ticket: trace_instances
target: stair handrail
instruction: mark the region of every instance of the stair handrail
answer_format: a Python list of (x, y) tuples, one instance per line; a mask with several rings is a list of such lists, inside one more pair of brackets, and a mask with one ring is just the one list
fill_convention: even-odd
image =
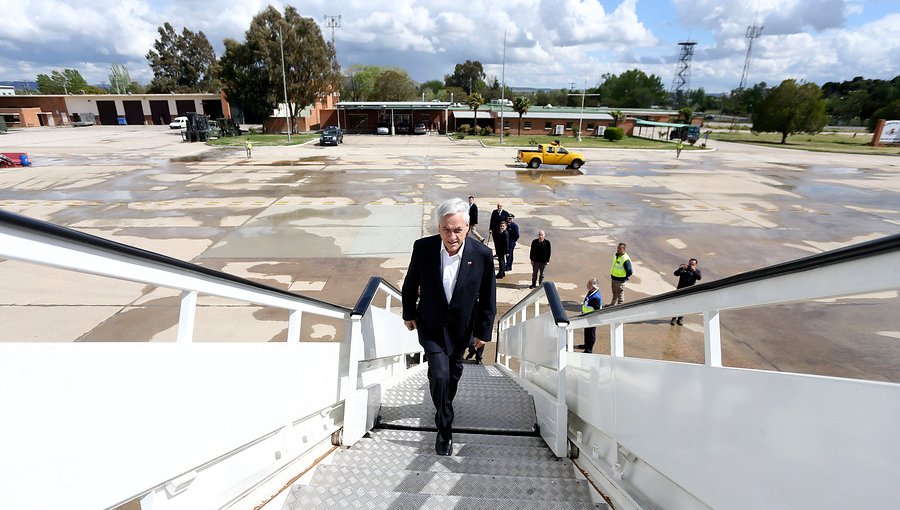
[[(856, 379), (722, 366), (719, 316), (722, 311), (868, 294), (900, 289), (900, 235), (893, 235), (568, 318), (565, 394), (569, 408), (568, 439), (582, 452), (577, 461), (620, 508), (666, 507), (676, 501), (679, 508), (843, 507), (883, 507), (900, 498), (896, 481), (900, 442), (889, 424), (900, 421), (900, 384)], [(698, 364), (626, 356), (624, 324), (701, 313), (704, 333), (704, 363)], [(575, 330), (609, 325), (609, 355), (573, 352)], [(549, 342), (546, 323), (536, 314), (516, 332), (522, 339)], [(742, 471), (730, 470), (734, 458), (741, 458)], [(549, 375), (531, 374), (539, 383), (548, 384)]]
[(124, 280), (178, 289), (182, 291), (181, 310), (177, 342), (192, 342), (195, 311), (198, 294), (205, 294), (290, 310), (288, 342), (299, 341), (301, 313), (305, 311), (328, 317), (349, 319), (351, 309), (324, 301), (295, 294), (291, 292), (157, 253), (6, 211), (0, 211), (0, 257), (18, 260)]
[[(513, 377), (533, 397), (539, 432), (556, 456), (565, 457), (567, 450), (567, 410), (565, 393), (567, 329), (569, 321), (554, 283), (547, 280), (502, 315), (498, 322), (495, 362)], [(530, 319), (540, 318), (541, 322), (538, 335), (542, 337), (537, 341), (534, 349), (525, 349), (526, 342), (522, 335), (524, 323)], [(519, 361), (519, 370), (513, 370), (511, 364), (513, 358)], [(550, 314), (542, 314), (541, 306), (546, 303)]]

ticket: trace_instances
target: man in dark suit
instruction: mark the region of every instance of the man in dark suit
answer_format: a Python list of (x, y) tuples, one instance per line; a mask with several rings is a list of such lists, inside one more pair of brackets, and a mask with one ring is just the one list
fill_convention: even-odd
[(435, 211), (439, 234), (422, 238), (414, 243), (410, 264), (402, 288), (402, 316), (408, 330), (417, 330), (419, 341), (425, 351), (428, 364), (429, 389), (436, 409), (435, 422), (437, 429), (435, 448), (438, 455), (452, 455), (452, 425), (454, 414), (452, 405), (463, 370), (462, 355), (474, 335), (474, 346), (478, 348), (491, 339), (494, 318), (496, 313), (496, 285), (491, 251), (481, 243), (466, 242), (469, 222), (467, 203), (460, 199), (451, 199), (442, 203)]
[(504, 209), (502, 204), (498, 203), (496, 209), (491, 214), (489, 225), (491, 236), (494, 240), (495, 248), (497, 243), (496, 238), (499, 231), (501, 222), (507, 222), (510, 214)]
[(477, 231), (478, 217), (478, 208), (474, 196), (469, 196), (468, 201), (470, 205), (469, 210), (469, 219), (470, 225), (469, 234), (476, 239), (481, 242), (485, 241), (484, 237), (480, 235)]

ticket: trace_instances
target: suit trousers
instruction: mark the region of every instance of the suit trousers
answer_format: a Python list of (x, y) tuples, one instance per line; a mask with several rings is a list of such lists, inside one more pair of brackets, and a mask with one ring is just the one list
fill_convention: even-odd
[(439, 433), (445, 438), (449, 438), (451, 433), (454, 414), (452, 403), (457, 391), (459, 381), (463, 372), (462, 352), (452, 356), (444, 352), (426, 352), (425, 356), (428, 363), (428, 376), (430, 393), (436, 410), (435, 417), (435, 424)]

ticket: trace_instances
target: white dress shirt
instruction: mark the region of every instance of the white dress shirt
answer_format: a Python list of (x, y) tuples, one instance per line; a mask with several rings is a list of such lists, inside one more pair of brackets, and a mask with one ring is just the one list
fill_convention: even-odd
[(450, 302), (454, 290), (458, 275), (464, 246), (464, 241), (455, 255), (451, 256), (446, 249), (442, 241), (440, 248), (441, 256), (442, 281), (445, 294), (448, 303)]

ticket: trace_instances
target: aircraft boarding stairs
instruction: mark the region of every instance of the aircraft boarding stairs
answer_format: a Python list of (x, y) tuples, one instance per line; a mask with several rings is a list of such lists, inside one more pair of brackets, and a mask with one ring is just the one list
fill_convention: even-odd
[[(178, 310), (159, 306), (160, 321), (178, 331), (173, 342), (106, 342), (0, 342), (0, 480), (0, 508), (22, 510), (54, 508), (144, 510), (351, 508), (427, 509), (586, 508), (705, 510), (895, 508), (900, 498), (900, 384), (722, 366), (721, 312), (900, 290), (900, 234), (578, 316), (568, 317), (553, 284), (547, 281), (498, 318), (495, 365), (466, 365), (455, 404), (454, 455), (442, 458), (433, 454), (433, 417), (420, 345), (399, 317), (400, 297), (396, 288), (377, 277), (369, 280), (354, 308), (346, 308), (44, 222), (0, 211), (0, 265), (31, 276), (27, 295), (54, 306), (39, 308), (52, 322), (55, 303), (66, 304), (62, 275), (40, 271), (73, 271), (82, 291), (141, 298), (160, 289), (179, 302)], [(633, 324), (690, 313), (703, 318), (703, 363), (684, 363), (631, 357), (625, 339)], [(285, 342), (218, 341), (207, 331), (236, 325), (213, 314), (226, 300), (284, 313)], [(588, 326), (609, 331), (609, 354), (583, 354), (572, 349), (576, 332)], [(311, 341), (309, 321), (336, 325), (334, 341)], [(35, 292), (45, 280), (54, 282), (44, 294)]]
[(584, 478), (576, 479), (577, 471), (570, 460), (556, 458), (535, 430), (536, 420), (532, 398), (511, 378), (494, 366), (466, 364), (455, 401), (454, 452), (452, 457), (437, 457), (434, 452), (434, 408), (428, 392), (428, 383), (424, 367), (385, 393), (378, 426), (350, 448), (336, 450), (331, 463), (319, 463), (308, 485), (298, 483), (292, 487), (283, 506), (283, 510), (356, 508), (365, 509), (391, 508), (515, 510), (536, 509), (589, 509), (608, 508), (605, 503), (593, 503), (588, 483)]

